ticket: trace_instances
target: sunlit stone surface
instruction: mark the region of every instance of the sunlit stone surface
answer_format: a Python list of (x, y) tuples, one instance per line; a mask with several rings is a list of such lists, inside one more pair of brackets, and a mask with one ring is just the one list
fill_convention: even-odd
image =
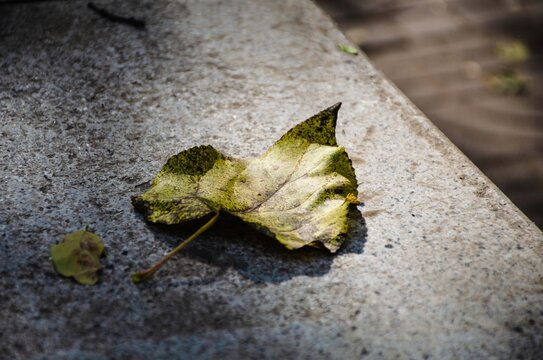
[[(82, 1), (0, 6), (0, 356), (9, 359), (63, 359), (288, 358), (295, 359), (416, 358), (541, 358), (543, 354), (543, 236), (448, 140), (361, 56), (340, 53), (337, 46), (349, 42), (310, 1), (99, 1), (113, 13), (147, 20), (146, 30), (110, 22), (90, 11)], [(339, 101), (343, 102), (338, 124), (338, 141), (353, 159), (359, 182), (365, 222), (355, 217), (349, 242), (335, 256), (315, 249), (291, 252), (238, 221), (224, 218), (150, 280), (137, 286), (130, 283), (129, 274), (147, 266), (195, 229), (192, 225), (169, 230), (148, 225), (133, 210), (129, 197), (140, 192), (169, 156), (194, 145), (208, 144), (236, 157), (258, 156), (294, 124)], [(92, 288), (79, 285), (54, 273), (48, 249), (65, 234), (88, 225), (103, 238), (107, 251), (100, 283)]]

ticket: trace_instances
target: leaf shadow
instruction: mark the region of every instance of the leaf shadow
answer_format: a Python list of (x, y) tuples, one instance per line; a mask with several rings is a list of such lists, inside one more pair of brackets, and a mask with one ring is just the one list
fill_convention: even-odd
[[(350, 230), (342, 247), (337, 253), (331, 254), (327, 250), (307, 247), (292, 251), (287, 249), (274, 239), (261, 233), (234, 217), (226, 216), (219, 220), (216, 225), (199, 239), (190, 244), (178, 257), (187, 257), (212, 266), (218, 269), (215, 276), (220, 276), (229, 268), (236, 270), (240, 275), (257, 283), (280, 283), (298, 276), (318, 277), (327, 274), (330, 270), (335, 259), (346, 254), (362, 254), (367, 237), (367, 230), (366, 223), (359, 209), (354, 207), (349, 214), (350, 224)], [(179, 243), (179, 239), (187, 237), (202, 224), (198, 222), (187, 226), (168, 226), (150, 225), (156, 232), (157, 237), (167, 242), (172, 246)], [(213, 281), (202, 279), (202, 283), (208, 283)], [(192, 280), (188, 284), (200, 284)]]

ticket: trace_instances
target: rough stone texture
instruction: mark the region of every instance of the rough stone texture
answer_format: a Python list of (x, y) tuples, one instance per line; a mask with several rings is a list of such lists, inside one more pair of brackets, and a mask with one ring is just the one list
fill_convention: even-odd
[[(100, 1), (115, 13), (147, 19), (146, 31), (110, 22), (88, 10), (84, 1), (0, 6), (0, 357), (5, 359), (254, 358), (341, 359), (356, 358), (543, 358), (543, 238), (541, 232), (508, 201), (426, 118), (373, 68), (363, 56), (354, 57), (336, 50), (346, 39), (313, 3), (298, 0), (164, 1)], [(192, 145), (208, 143), (238, 158), (258, 155), (294, 124), (338, 101), (343, 101), (337, 136), (354, 161), (360, 183), (365, 221), (355, 219), (349, 244), (335, 256), (317, 250), (289, 251), (239, 222), (225, 218), (151, 280), (138, 286), (131, 284), (128, 274), (153, 262), (195, 227), (166, 229), (148, 225), (133, 210), (129, 199), (154, 175), (169, 156)], [(108, 249), (100, 285), (82, 287), (55, 274), (48, 255), (50, 246), (70, 232), (88, 225), (102, 236)]]

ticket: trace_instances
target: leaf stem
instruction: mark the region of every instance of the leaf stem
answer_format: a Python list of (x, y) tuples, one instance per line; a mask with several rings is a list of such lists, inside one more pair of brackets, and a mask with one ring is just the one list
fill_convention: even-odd
[(219, 216), (219, 211), (211, 218), (211, 219), (188, 238), (181, 243), (175, 248), (167, 254), (155, 264), (151, 267), (145, 270), (138, 272), (132, 274), (131, 278), (134, 283), (138, 283), (150, 277), (158, 270), (172, 257), (188, 244), (212, 226), (217, 220)]

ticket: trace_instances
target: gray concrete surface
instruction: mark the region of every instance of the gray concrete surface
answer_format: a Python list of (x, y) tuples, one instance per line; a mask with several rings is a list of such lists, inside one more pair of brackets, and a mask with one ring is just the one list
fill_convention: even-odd
[[(543, 235), (415, 108), (361, 56), (353, 57), (336, 50), (346, 39), (317, 7), (306, 1), (99, 1), (118, 14), (145, 18), (148, 27), (144, 31), (106, 21), (87, 9), (84, 1), (0, 6), (0, 359), (135, 359), (236, 358), (342, 359), (373, 358), (440, 359), (455, 358), (534, 359), (543, 357)], [(247, 158), (261, 153), (291, 126), (337, 101), (343, 101), (337, 135), (354, 161), (359, 181), (365, 221), (353, 217), (353, 230), (347, 246), (335, 256), (315, 250), (291, 252), (240, 223), (226, 218), (169, 264), (153, 280), (137, 286), (130, 283), (129, 273), (152, 263), (192, 228), (165, 229), (147, 225), (131, 207), (130, 200), (170, 156), (192, 145), (208, 143), (231, 155)], [(94, 287), (83, 287), (55, 274), (47, 252), (67, 232), (88, 226), (102, 236), (107, 247), (101, 283)]]

